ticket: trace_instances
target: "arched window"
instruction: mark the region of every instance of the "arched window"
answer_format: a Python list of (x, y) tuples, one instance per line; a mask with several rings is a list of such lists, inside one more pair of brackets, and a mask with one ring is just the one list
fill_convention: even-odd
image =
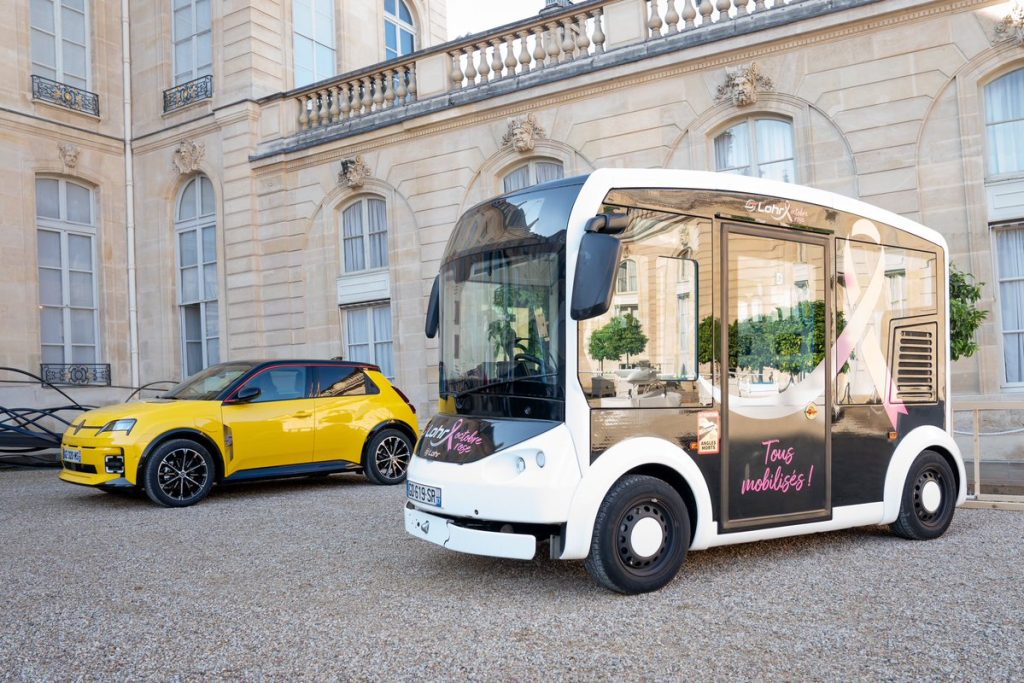
[(637, 279), (637, 266), (635, 261), (628, 259), (621, 262), (617, 270), (616, 293), (632, 293), (636, 292), (638, 288)]
[(386, 52), (385, 59), (390, 60), (414, 52), (416, 48), (416, 30), (411, 12), (404, 0), (385, 0), (385, 38)]
[(211, 6), (211, 0), (171, 0), (173, 13), (174, 84), (179, 85), (212, 73)]
[(792, 125), (789, 121), (773, 118), (760, 118), (752, 117), (729, 128), (714, 139), (715, 165), (717, 171), (733, 173), (788, 182), (797, 182)]
[(295, 78), (295, 87), (300, 87), (336, 75), (335, 29), (333, 0), (293, 0), (293, 35)]
[(504, 176), (503, 180), (504, 192), (511, 192), (537, 184), (560, 179), (564, 177), (564, 169), (562, 163), (554, 160), (533, 160), (514, 169)]
[(389, 265), (387, 210), (385, 201), (374, 196), (357, 200), (342, 211), (342, 254), (343, 272), (348, 273), (385, 268)]
[(988, 85), (985, 89), (985, 99), (988, 163), (988, 172), (992, 176), (1024, 172), (1024, 69), (1019, 69), (999, 78)]
[(188, 182), (180, 194), (177, 205), (175, 226), (177, 242), (179, 305), (185, 377), (189, 376), (210, 365), (220, 362), (219, 345), (219, 320), (217, 251), (215, 199), (212, 184), (206, 176), (199, 175)]
[(96, 223), (93, 190), (70, 180), (39, 177), (36, 181), (36, 198), (40, 325), (43, 363), (97, 363), (98, 331), (98, 293), (96, 271)]
[(32, 74), (84, 89), (89, 89), (90, 79), (89, 9), (87, 0), (32, 0), (30, 13)]

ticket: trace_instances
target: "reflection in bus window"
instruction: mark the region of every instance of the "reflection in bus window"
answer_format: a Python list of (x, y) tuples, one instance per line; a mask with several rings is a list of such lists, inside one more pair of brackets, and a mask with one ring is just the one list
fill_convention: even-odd
[[(612, 305), (606, 315), (579, 323), (579, 380), (593, 408), (665, 408), (711, 405), (712, 367), (717, 354), (710, 329), (712, 323), (711, 278), (711, 222), (705, 219), (640, 209), (630, 209), (631, 225), (621, 237), (623, 248)], [(708, 328), (702, 338), (701, 327)]]

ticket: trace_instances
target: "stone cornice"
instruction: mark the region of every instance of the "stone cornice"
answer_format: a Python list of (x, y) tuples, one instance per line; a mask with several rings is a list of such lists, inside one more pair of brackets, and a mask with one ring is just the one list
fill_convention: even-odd
[[(411, 125), (407, 119), (354, 133), (350, 136), (327, 140), (313, 146), (304, 146), (252, 157), (252, 165), (257, 174), (294, 170), (335, 162), (344, 157), (367, 153), (383, 147), (402, 144), (420, 137), (442, 134), (457, 129), (511, 117), (670, 77), (763, 59), (798, 48), (823, 43), (893, 26), (1000, 3), (993, 0), (941, 0), (924, 4), (910, 0), (870, 0), (843, 10), (813, 15), (807, 19), (833, 18), (833, 24), (791, 37), (779, 36), (789, 25), (774, 26), (763, 31), (764, 38), (759, 45), (731, 50), (728, 45), (737, 41), (749, 42), (751, 34), (731, 36), (723, 40), (709, 41), (687, 49), (705, 48), (704, 55), (669, 64), (653, 64), (639, 73), (630, 70), (638, 59), (602, 68), (612, 72), (607, 79), (598, 84), (565, 90), (566, 81), (580, 76), (575, 76), (538, 87), (557, 90), (557, 93), (537, 96), (521, 90), (504, 97), (487, 98), (481, 102), (495, 102), (490, 110), (461, 115), (457, 114), (442, 122), (430, 123), (396, 132), (388, 130)], [(469, 107), (482, 101), (455, 104), (443, 110), (427, 113), (418, 118), (442, 117), (453, 108)], [(640, 58), (654, 62), (673, 60), (678, 50)], [(877, 14), (852, 19), (844, 14), (877, 8), (883, 7)], [(726, 43), (725, 51), (707, 49), (709, 45)], [(310, 148), (330, 146), (322, 151), (311, 153)], [(378, 137), (365, 138), (379, 132)], [(592, 74), (596, 69), (580, 75)], [(508, 98), (517, 98), (510, 104)]]

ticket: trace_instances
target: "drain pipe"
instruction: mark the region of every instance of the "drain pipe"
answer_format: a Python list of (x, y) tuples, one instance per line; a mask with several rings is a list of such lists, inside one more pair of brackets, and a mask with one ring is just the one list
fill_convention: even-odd
[(129, 10), (129, 0), (121, 0), (122, 25), (123, 95), (125, 179), (127, 275), (129, 315), (129, 336), (131, 379), (131, 386), (136, 387), (140, 386), (138, 318), (136, 275), (135, 226), (132, 130), (132, 103)]

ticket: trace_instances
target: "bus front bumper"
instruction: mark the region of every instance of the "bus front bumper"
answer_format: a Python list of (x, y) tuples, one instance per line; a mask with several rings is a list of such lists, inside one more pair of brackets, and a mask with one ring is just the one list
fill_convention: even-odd
[(536, 552), (537, 540), (533, 535), (498, 532), (467, 528), (459, 525), (456, 521), (421, 511), (407, 503), (405, 510), (405, 526), (407, 533), (450, 550), (471, 554), (505, 558), (529, 560), (533, 558)]

